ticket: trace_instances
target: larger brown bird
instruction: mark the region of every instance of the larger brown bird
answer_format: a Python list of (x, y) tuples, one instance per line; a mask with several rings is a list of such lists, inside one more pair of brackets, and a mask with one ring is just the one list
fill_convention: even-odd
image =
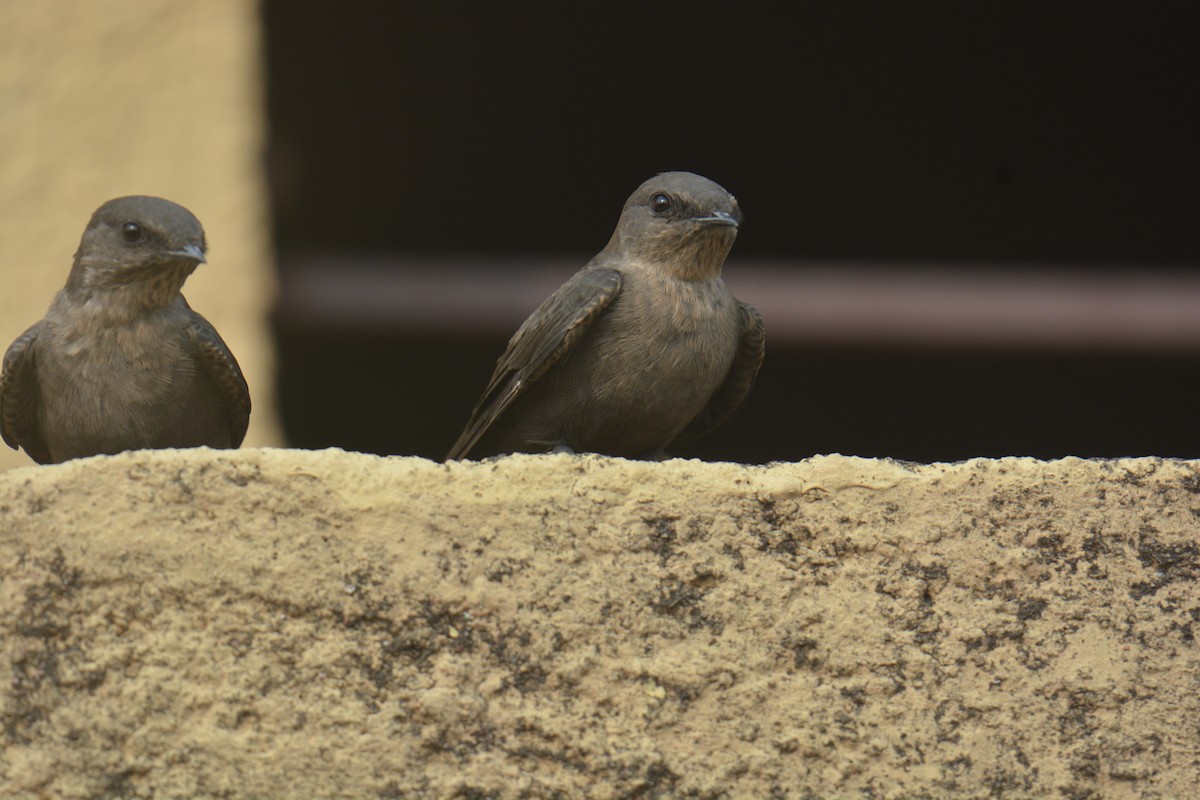
[(762, 318), (754, 308), (737, 300), (722, 281), (721, 270), (742, 217), (735, 198), (718, 184), (689, 172), (668, 172), (646, 181), (628, 198), (609, 244), (533, 313), (511, 339), (467, 425), (447, 456), (452, 459), (516, 452), (592, 452), (634, 458), (661, 458), (670, 450), (719, 426), (745, 399), (763, 359), (765, 338)]
[(133, 449), (202, 446), (232, 448), (240, 445), (246, 433), (251, 404), (247, 384), (232, 353), (210, 323), (190, 308), (179, 290), (197, 265), (205, 261), (206, 245), (202, 225), (186, 208), (156, 197), (132, 196), (111, 200), (95, 211), (84, 232), (65, 286), (55, 297), (45, 317), (16, 339), (5, 354), (0, 380), (0, 435), (12, 448), (22, 447), (33, 460), (42, 464)]

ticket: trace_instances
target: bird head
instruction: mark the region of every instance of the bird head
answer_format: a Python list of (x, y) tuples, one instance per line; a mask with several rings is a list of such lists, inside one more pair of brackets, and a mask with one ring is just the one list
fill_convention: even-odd
[(120, 290), (151, 305), (168, 303), (180, 290), (185, 280), (199, 264), (205, 262), (206, 244), (203, 228), (195, 216), (185, 208), (162, 198), (143, 196), (127, 196), (108, 201), (94, 212), (83, 234), (67, 287), (85, 291)]
[(690, 280), (710, 280), (719, 276), (725, 259), (736, 237), (742, 215), (736, 199), (716, 182), (690, 172), (666, 172), (658, 175), (642, 184), (627, 200), (610, 247), (616, 244), (630, 258), (655, 265), (680, 278)]

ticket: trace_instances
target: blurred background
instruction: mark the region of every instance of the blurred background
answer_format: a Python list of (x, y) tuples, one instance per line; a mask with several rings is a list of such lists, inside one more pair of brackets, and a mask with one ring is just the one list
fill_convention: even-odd
[(460, 430), (508, 337), (542, 299), (606, 243), (626, 195), (658, 170), (687, 169), (709, 176), (737, 195), (747, 218), (724, 274), (729, 287), (765, 314), (769, 351), (756, 388), (737, 417), (689, 454), (742, 461), (791, 460), (826, 451), (930, 461), (1016, 454), (1043, 456), (1200, 455), (1195, 393), (1200, 341), (1200, 75), (1194, 6), (1139, 5), (804, 3), (688, 3), (456, 4), (356, 4), (330, 16), (322, 5), (271, 0), (264, 5), (273, 208), (283, 290), (276, 316), (282, 416), (293, 444), (439, 456)]
[[(80, 123), (109, 136), (164, 88), (137, 69), (123, 90), (111, 67), (152, 49), (178, 72), (191, 97), (220, 81), (225, 95), (191, 107), (154, 141), (181, 178), (157, 193), (203, 195), (211, 209), (192, 207), (208, 228), (214, 256), (186, 289), (212, 294), (215, 310), (232, 290), (223, 242), (265, 270), (250, 288), (263, 303), (228, 312), (229, 325), (264, 334), (252, 381), (259, 442), (441, 457), (462, 427), (508, 338), (535, 306), (605, 245), (627, 194), (659, 170), (688, 169), (712, 178), (737, 195), (746, 219), (725, 272), (726, 283), (767, 318), (768, 355), (753, 394), (732, 422), (682, 455), (755, 463), (831, 452), (926, 461), (985, 456), (1200, 456), (1194, 375), (1200, 363), (1200, 58), (1195, 44), (1200, 13), (1187, 3), (1142, 5), (799, 3), (650, 4), (529, 2), (508, 6), (364, 2), (339, 6), (294, 0), (218, 0), (206, 5), (105, 0), (111, 46), (84, 75), (113, 93)], [(87, 214), (107, 196), (73, 197), (66, 230), (53, 229), (53, 253), (35, 266), (54, 272), (53, 286), (22, 302), (20, 323), (2, 319), (6, 343), (39, 315), (62, 279)], [(26, 136), (4, 154), (3, 203), (13, 208), (57, 167), (42, 137)], [(71, 26), (61, 50), (97, 34), (59, 16), (5, 80), (7, 101), (35, 85), (51, 93), (44, 51)], [(166, 14), (170, 48), (129, 32)], [(262, 206), (224, 218), (221, 186)], [(116, 174), (135, 168), (139, 153), (119, 144), (109, 148)], [(32, 159), (46, 170), (14, 183), (8, 163)], [(0, 109), (0, 131), (29, 124), (9, 106)]]

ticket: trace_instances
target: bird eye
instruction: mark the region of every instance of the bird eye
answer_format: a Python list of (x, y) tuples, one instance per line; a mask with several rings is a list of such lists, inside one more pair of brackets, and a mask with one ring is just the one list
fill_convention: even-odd
[(122, 227), (122, 235), (125, 240), (129, 242), (135, 242), (141, 239), (143, 234), (141, 226), (134, 222), (125, 222)]
[(655, 214), (662, 214), (667, 212), (672, 206), (672, 199), (666, 194), (660, 193), (653, 196), (651, 200), (650, 207)]

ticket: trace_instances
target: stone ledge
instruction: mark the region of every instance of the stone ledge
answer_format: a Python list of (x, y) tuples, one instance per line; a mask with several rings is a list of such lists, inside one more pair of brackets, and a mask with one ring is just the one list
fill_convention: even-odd
[(6, 797), (117, 797), (879, 797), (951, 796), (1182, 797), (1196, 792), (1200, 598), (1200, 463), (1141, 459), (1110, 461), (1004, 459), (924, 466), (833, 456), (765, 467), (546, 455), (446, 465), (333, 451), (201, 450), (128, 454), (0, 473), (0, 782)]

